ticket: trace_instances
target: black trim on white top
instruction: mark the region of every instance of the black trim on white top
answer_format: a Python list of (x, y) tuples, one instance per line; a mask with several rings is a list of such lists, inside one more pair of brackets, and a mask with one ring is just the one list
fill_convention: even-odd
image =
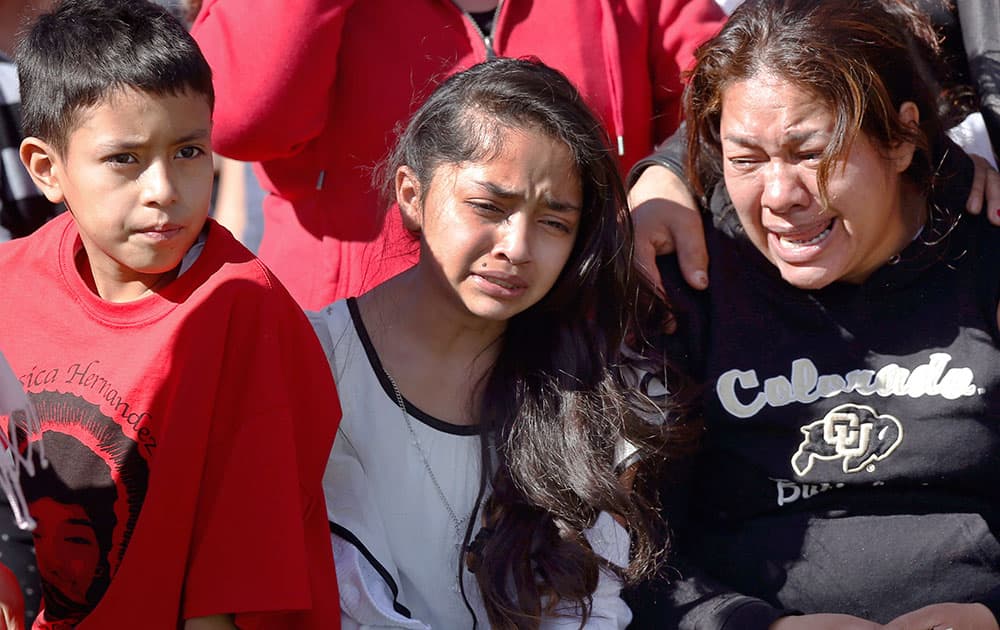
[(398, 586), (388, 571), (353, 533), (342, 526), (329, 520), (329, 525), (331, 533), (341, 538), (356, 548), (379, 574), (391, 590), (393, 597), (393, 607), (396, 612), (408, 618), (412, 619), (412, 614), (406, 606), (397, 601), (399, 590)]
[[(373, 370), (387, 396), (396, 404), (396, 397), (393, 387), (372, 343), (359, 311), (356, 298), (347, 298), (347, 304), (352, 321)], [(458, 425), (438, 419), (424, 412), (412, 404), (403, 395), (403, 401), (406, 412), (420, 422), (436, 430), (455, 435), (471, 436), (480, 434), (478, 425)]]

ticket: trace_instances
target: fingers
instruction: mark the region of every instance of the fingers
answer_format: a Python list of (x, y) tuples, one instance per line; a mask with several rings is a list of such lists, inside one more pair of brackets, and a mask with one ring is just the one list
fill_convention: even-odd
[[(656, 275), (655, 256), (676, 253), (682, 273), (689, 285), (696, 289), (705, 289), (708, 284), (707, 268), (708, 260), (701, 219), (697, 206), (686, 185), (675, 173), (661, 166), (650, 166), (641, 175), (629, 193), (629, 198), (636, 235), (636, 245), (637, 257), (649, 276)], [(655, 278), (654, 283), (659, 286), (659, 280)]]
[(969, 154), (975, 166), (972, 185), (965, 209), (971, 214), (977, 215), (985, 208), (990, 222), (996, 225), (1000, 225), (1000, 175), (985, 158), (977, 155)]
[(936, 628), (939, 630), (944, 630), (947, 624), (939, 624), (933, 613), (933, 608), (929, 611), (924, 609), (920, 609), (899, 616), (885, 625), (886, 630), (931, 630)]
[(657, 254), (655, 248), (649, 240), (637, 240), (635, 244), (635, 263), (654, 288), (661, 296), (665, 294), (661, 279), (656, 266), (655, 259)]
[(693, 288), (700, 290), (706, 289), (709, 283), (707, 271), (709, 258), (703, 233), (700, 215), (693, 213), (687, 213), (683, 218), (679, 217), (674, 228), (673, 240), (677, 254), (680, 268), (687, 283)]
[(789, 616), (778, 619), (769, 626), (769, 630), (881, 630), (883, 626), (861, 618), (845, 614), (810, 614), (798, 616)]
[(997, 622), (988, 608), (982, 604), (937, 603), (929, 605), (917, 610), (909, 612), (900, 616), (886, 624), (885, 628), (889, 630), (998, 630)]
[(975, 166), (972, 186), (966, 204), (966, 211), (971, 214), (978, 215), (981, 211), (984, 203), (984, 199), (986, 184), (986, 172), (991, 169), (985, 159), (977, 155), (969, 155)]
[(990, 167), (986, 172), (986, 194), (986, 205), (989, 221), (995, 225), (1000, 225), (1000, 173)]

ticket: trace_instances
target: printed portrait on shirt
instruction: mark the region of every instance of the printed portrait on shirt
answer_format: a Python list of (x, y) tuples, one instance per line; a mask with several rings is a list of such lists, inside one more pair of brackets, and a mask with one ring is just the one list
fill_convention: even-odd
[[(119, 425), (92, 404), (73, 394), (46, 391), (30, 395), (40, 421), (45, 454), (50, 463), (46, 467), (36, 464), (34, 476), (22, 475), (22, 481), (30, 512), (37, 522), (34, 539), (42, 583), (46, 619), (54, 622), (81, 620), (100, 601), (123, 557), (144, 499), (148, 481), (148, 465), (141, 455), (135, 441), (126, 436)], [(22, 451), (39, 436), (21, 436)]]

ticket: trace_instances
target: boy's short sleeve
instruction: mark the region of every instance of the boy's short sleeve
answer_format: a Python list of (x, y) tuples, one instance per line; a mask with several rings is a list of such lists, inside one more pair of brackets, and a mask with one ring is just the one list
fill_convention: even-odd
[(185, 586), (182, 616), (188, 618), (235, 612), (240, 628), (336, 628), (339, 616), (335, 574), (321, 481), (340, 414), (333, 378), (318, 341), (304, 314), (281, 289), (282, 300), (267, 299), (233, 306), (199, 495)]

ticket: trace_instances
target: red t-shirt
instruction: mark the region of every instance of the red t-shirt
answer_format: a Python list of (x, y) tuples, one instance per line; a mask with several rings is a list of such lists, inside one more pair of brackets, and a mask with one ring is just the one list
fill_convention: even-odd
[(241, 628), (336, 628), (339, 624), (338, 597), (320, 480), (341, 414), (329, 366), (304, 314), (270, 272), (222, 228), (211, 221), (204, 249), (191, 268), (159, 292), (129, 303), (107, 303), (89, 290), (72, 262), (81, 243), (69, 213), (29, 237), (0, 245), (0, 348), (38, 409), (49, 468), (23, 480), (31, 511), (38, 522), (35, 542), (43, 588), (43, 611), (36, 628), (175, 628), (186, 618), (234, 612)]

